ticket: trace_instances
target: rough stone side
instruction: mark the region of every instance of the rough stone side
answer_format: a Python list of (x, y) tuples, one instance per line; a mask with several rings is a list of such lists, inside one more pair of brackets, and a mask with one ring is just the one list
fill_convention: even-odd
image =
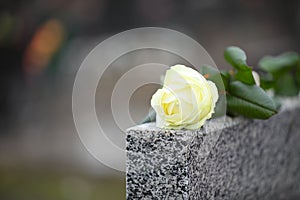
[(153, 124), (150, 128), (147, 124), (144, 130), (142, 125), (137, 129), (132, 129), (128, 131), (126, 139), (127, 161), (126, 186), (127, 194), (126, 192), (127, 199), (188, 199), (189, 191), (189, 187), (187, 155), (188, 145), (191, 141), (192, 133), (188, 131), (184, 132), (158, 130)]
[(126, 187), (127, 193), (127, 199), (241, 199), (300, 199), (300, 109), (290, 108), (267, 120), (251, 120), (239, 118), (232, 119), (228, 117), (225, 121), (211, 120), (202, 129), (194, 131), (172, 130), (163, 130), (155, 127), (153, 123), (137, 126), (128, 130), (126, 139), (127, 157)]
[(191, 143), (189, 147), (189, 152), (188, 161), (190, 165), (189, 172), (190, 177), (189, 194), (190, 199), (229, 199), (227, 200), (237, 199), (300, 199), (300, 109), (286, 111), (279, 114), (266, 121), (258, 120), (245, 120), (240, 124), (227, 128), (223, 129), (221, 134), (216, 144), (207, 157), (203, 158), (197, 151), (200, 147), (202, 143), (202, 137), (196, 137)]

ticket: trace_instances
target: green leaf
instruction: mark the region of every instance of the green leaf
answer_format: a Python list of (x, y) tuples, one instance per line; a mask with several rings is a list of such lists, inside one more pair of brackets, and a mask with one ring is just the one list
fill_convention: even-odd
[(294, 96), (298, 95), (298, 91), (296, 83), (296, 81), (292, 76), (290, 73), (283, 73), (278, 79), (274, 87), (275, 93), (276, 95), (285, 96)]
[(225, 87), (221, 76), (219, 71), (217, 69), (207, 65), (205, 65), (201, 67), (200, 72), (206, 79), (211, 81), (215, 83), (217, 87), (219, 92), (225, 92)]
[[(218, 89), (219, 95), (219, 99), (217, 103), (215, 108), (215, 112), (213, 115), (213, 117), (217, 117), (224, 116), (226, 113), (226, 109), (224, 109), (226, 106), (226, 94), (225, 96), (226, 90), (226, 85), (228, 85), (229, 79), (229, 73), (228, 75), (226, 74), (225, 76), (225, 71), (222, 76), (222, 72), (220, 73), (217, 69), (207, 65), (205, 65), (201, 67), (200, 72), (206, 79), (210, 80), (215, 83)], [(228, 79), (224, 81), (224, 78), (226, 79)]]
[(280, 99), (279, 99), (276, 97), (272, 97), (273, 100), (275, 104), (276, 108), (276, 110), (279, 110), (281, 106), (281, 102)]
[(275, 102), (265, 93), (263, 89), (255, 85), (249, 85), (242, 83), (238, 81), (230, 82), (229, 89), (229, 93), (227, 96), (227, 110), (229, 113), (242, 115), (249, 118), (266, 119), (277, 113)]
[(214, 111), (215, 111), (215, 112), (212, 117), (214, 118), (216, 117), (220, 117), (225, 115), (226, 113), (226, 95), (220, 95)]
[(229, 82), (230, 80), (230, 76), (229, 72), (225, 71), (221, 71), (221, 76), (226, 92), (228, 89)]
[(265, 109), (260, 106), (236, 97), (234, 96), (228, 96), (227, 99), (227, 107), (229, 114), (229, 115), (233, 115), (235, 116), (240, 115), (244, 116), (248, 118), (265, 119), (267, 119), (276, 113), (276, 112), (273, 111), (268, 109)]
[(142, 124), (156, 121), (156, 113), (154, 109), (151, 109), (147, 116), (139, 123)]
[(207, 65), (204, 65), (200, 68), (200, 72), (203, 76), (208, 75), (208, 77), (205, 77), (210, 80), (219, 74), (219, 71), (216, 69), (212, 67)]
[(300, 60), (300, 58), (298, 54), (293, 52), (289, 52), (280, 55), (276, 57), (268, 56), (263, 57), (259, 62), (259, 64), (260, 68), (264, 70), (273, 74), (278, 74), (279, 76), (281, 72), (290, 70), (291, 68), (295, 67), (299, 64)]
[(247, 57), (244, 51), (238, 47), (232, 46), (225, 49), (224, 56), (225, 60), (235, 68), (239, 70), (247, 70), (249, 67), (246, 62)]
[(224, 56), (228, 63), (230, 63), (237, 71), (234, 76), (234, 79), (250, 85), (254, 85), (255, 83), (254, 76), (253, 78), (252, 72), (252, 68), (247, 65), (246, 61), (247, 57), (244, 51), (238, 47), (231, 46), (226, 49), (224, 53)]
[(237, 73), (235, 75), (235, 79), (242, 82), (250, 85), (254, 85), (255, 83), (255, 81), (252, 73), (252, 69), (248, 69), (246, 70), (241, 70), (237, 71)]
[(266, 73), (260, 76), (260, 87), (264, 89), (265, 90), (271, 89), (274, 88), (276, 82), (275, 81), (272, 75), (273, 74), (267, 73)]
[(296, 79), (298, 91), (300, 90), (300, 63), (299, 63), (298, 67), (295, 74), (296, 74)]

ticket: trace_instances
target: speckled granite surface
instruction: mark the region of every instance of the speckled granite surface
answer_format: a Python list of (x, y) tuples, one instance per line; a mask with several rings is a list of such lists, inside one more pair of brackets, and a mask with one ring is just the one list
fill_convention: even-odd
[(157, 129), (153, 123), (141, 125), (128, 129), (126, 138), (127, 158), (127, 170), (126, 179), (127, 199), (226, 199), (230, 200), (237, 199), (300, 199), (300, 115), (299, 102), (292, 102), (286, 101), (283, 106), (283, 110), (277, 115), (266, 121), (237, 118), (233, 119), (229, 118), (209, 121), (204, 128), (196, 131), (172, 130)]

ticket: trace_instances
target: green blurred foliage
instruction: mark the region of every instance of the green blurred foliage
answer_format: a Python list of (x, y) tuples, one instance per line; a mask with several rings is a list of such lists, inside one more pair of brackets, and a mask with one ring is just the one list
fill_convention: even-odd
[(125, 189), (125, 180), (121, 178), (113, 177), (97, 178), (84, 175), (80, 175), (77, 173), (69, 174), (52, 171), (44, 171), (24, 169), (18, 169), (0, 168), (0, 199), (13, 200), (86, 200), (112, 200), (125, 199), (126, 192)]

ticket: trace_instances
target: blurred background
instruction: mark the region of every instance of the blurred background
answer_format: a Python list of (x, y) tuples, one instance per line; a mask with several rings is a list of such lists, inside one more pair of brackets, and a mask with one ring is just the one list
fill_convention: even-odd
[[(223, 50), (230, 45), (236, 45), (241, 47), (247, 52), (249, 64), (254, 67), (260, 58), (266, 54), (275, 55), (288, 50), (300, 52), (300, 0), (202, 0), (198, 1), (186, 0), (83, 0), (0, 0), (0, 56), (1, 60), (0, 87), (0, 199), (10, 200), (85, 199), (125, 199), (125, 174), (106, 167), (91, 156), (80, 142), (72, 117), (72, 89), (77, 70), (85, 57), (98, 43), (115, 34), (128, 29), (147, 26), (156, 26), (174, 29), (192, 37), (202, 45), (213, 58), (219, 68), (226, 68), (227, 66), (223, 59)], [(119, 58), (106, 73), (102, 90), (96, 94), (98, 117), (104, 120), (108, 110), (102, 109), (104, 104), (101, 99), (109, 100), (112, 88), (120, 76), (133, 65), (132, 60), (138, 56), (143, 59), (142, 55), (133, 55), (126, 58)], [(133, 95), (133, 102), (130, 107), (133, 117), (138, 122), (147, 111), (150, 98), (156, 87), (146, 86)], [(112, 122), (108, 119), (107, 130)], [(113, 159), (118, 156), (108, 155)], [(124, 140), (119, 145), (124, 146)]]

